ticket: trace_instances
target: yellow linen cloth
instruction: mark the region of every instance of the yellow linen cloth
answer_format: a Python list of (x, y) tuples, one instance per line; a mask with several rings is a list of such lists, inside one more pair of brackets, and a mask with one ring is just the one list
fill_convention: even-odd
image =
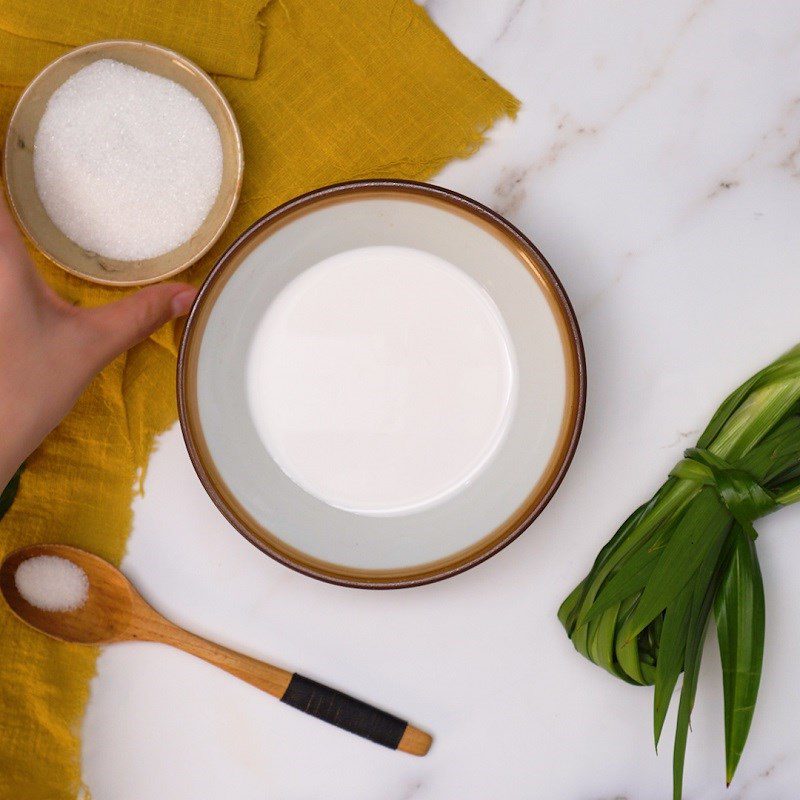
[[(4, 133), (20, 90), (46, 63), (76, 45), (106, 38), (145, 38), (181, 51), (211, 72), (230, 101), (240, 123), (245, 153), (244, 182), (239, 206), (222, 240), (187, 276), (197, 283), (221, 252), (250, 223), (280, 203), (304, 191), (341, 180), (371, 177), (428, 178), (450, 159), (469, 155), (481, 144), (484, 132), (499, 116), (516, 113), (517, 101), (458, 52), (413, 0), (143, 0), (133, 3), (105, 0), (8, 0), (0, 6), (0, 130)], [(0, 557), (22, 545), (43, 541), (74, 543), (119, 564), (131, 523), (130, 501), (156, 436), (176, 419), (175, 388), (176, 331), (172, 324), (116, 360), (94, 380), (70, 414), (28, 461), (16, 502), (0, 524)], [(80, 724), (96, 659), (95, 649), (57, 643), (23, 626), (0, 602), (0, 800), (58, 800), (86, 793), (80, 778)], [(117, 299), (122, 292), (85, 283), (60, 270), (30, 247), (38, 269), (62, 295), (79, 304), (92, 305)]]

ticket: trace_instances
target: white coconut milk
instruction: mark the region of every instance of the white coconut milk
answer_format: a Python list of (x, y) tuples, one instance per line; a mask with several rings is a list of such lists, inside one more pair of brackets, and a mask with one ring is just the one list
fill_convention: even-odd
[(268, 307), (253, 339), (248, 364), (248, 398), (255, 427), (273, 459), (298, 486), (331, 506), (361, 514), (394, 515), (413, 512), (442, 501), (465, 487), (489, 462), (504, 437), (514, 410), (516, 391), (515, 357), (508, 332), (495, 304), (479, 284), (452, 264), (429, 253), (405, 247), (382, 246), (353, 249), (323, 260), (290, 282)]

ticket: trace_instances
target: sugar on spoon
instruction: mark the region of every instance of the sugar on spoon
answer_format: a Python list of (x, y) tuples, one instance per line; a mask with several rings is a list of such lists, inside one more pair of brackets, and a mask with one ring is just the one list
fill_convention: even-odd
[[(338, 691), (297, 674), (241, 654), (195, 635), (172, 623), (152, 608), (118, 569), (99, 557), (83, 550), (66, 545), (48, 544), (25, 547), (9, 554), (0, 566), (0, 591), (15, 615), (31, 626), (61, 641), (96, 645), (126, 641), (143, 641), (164, 643), (199, 657), (290, 705), (320, 719), (385, 746), (423, 757), (432, 745), (431, 736), (398, 718)], [(68, 611), (48, 611), (31, 604), (19, 592), (15, 579), (16, 570), (24, 561), (39, 556), (55, 556), (68, 560), (82, 569), (88, 578), (88, 594), (83, 605)]]

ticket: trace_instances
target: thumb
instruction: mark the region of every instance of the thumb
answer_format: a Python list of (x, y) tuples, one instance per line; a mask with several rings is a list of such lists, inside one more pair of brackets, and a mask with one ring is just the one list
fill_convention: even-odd
[(196, 289), (189, 284), (179, 283), (168, 283), (149, 286), (121, 300), (84, 311), (80, 323), (84, 333), (90, 337), (89, 347), (97, 360), (98, 369), (128, 349), (143, 340), (171, 319), (187, 314), (197, 293)]

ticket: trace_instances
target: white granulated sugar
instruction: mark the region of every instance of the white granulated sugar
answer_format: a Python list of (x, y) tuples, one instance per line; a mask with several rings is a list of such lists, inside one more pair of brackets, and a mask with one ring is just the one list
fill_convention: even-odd
[(139, 260), (159, 256), (186, 242), (199, 228), (219, 193), (222, 173), (222, 147), (219, 130), (201, 100), (175, 81), (105, 58), (80, 69), (53, 93), (42, 117), (34, 141), (34, 169), (36, 189), (51, 220), (67, 236), (87, 251), (118, 260)]
[(41, 555), (27, 559), (19, 565), (15, 573), (15, 584), (21, 596), (30, 604), (45, 611), (71, 611), (80, 608), (87, 600), (89, 585), (87, 575), (81, 567), (66, 559), (56, 556)]

